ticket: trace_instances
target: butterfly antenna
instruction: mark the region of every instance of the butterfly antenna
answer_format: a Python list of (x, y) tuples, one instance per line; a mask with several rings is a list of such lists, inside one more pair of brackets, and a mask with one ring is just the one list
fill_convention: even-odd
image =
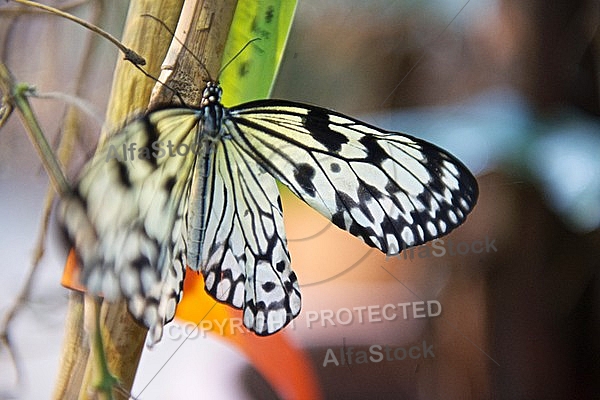
[(148, 17), (153, 19), (161, 25), (172, 37), (175, 40), (195, 59), (205, 72), (211, 81), (212, 79), (210, 73), (202, 61), (184, 44), (166, 24), (166, 23), (154, 16), (150, 14), (142, 14), (142, 17)]
[(159, 83), (165, 87), (169, 90), (173, 92), (173, 93), (180, 101), (182, 105), (186, 105), (186, 103), (183, 98), (178, 91), (172, 88), (168, 85), (166, 83), (162, 82), (157, 78), (147, 72), (142, 68), (135, 64), (133, 65), (147, 77), (151, 79), (157, 83)]
[(218, 80), (224, 70), (244, 51), (249, 45), (256, 41), (258, 41), (262, 39), (260, 38), (254, 38), (246, 43), (226, 64), (220, 69), (218, 74), (217, 77), (217, 82)]

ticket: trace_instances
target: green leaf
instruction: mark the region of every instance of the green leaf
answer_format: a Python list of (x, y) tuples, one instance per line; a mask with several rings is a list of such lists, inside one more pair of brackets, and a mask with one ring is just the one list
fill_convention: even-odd
[[(219, 79), (224, 92), (222, 101), (225, 106), (230, 106), (258, 99), (268, 98), (278, 71), (291, 26), (296, 7), (297, 0), (265, 0), (261, 1), (251, 0), (240, 0), (236, 9), (223, 56), (222, 65), (232, 62), (221, 72)], [(236, 57), (237, 53), (252, 40), (257, 38), (261, 39), (251, 43)]]

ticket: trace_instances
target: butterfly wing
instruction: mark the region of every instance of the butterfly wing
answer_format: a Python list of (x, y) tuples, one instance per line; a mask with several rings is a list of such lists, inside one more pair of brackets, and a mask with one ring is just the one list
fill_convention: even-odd
[(275, 179), (225, 135), (226, 139), (220, 140), (209, 154), (209, 162), (207, 178), (205, 185), (204, 216), (201, 220), (189, 222), (194, 233), (198, 224), (202, 225), (203, 238), (198, 241), (190, 240), (188, 253), (190, 266), (198, 264), (204, 276), (206, 289), (214, 298), (244, 310), (244, 325), (260, 335), (269, 335), (283, 328), (300, 312), (301, 302), (297, 279), (290, 267), (290, 258), (288, 253), (279, 193)]
[(270, 173), (287, 186), (300, 198), (341, 228), (360, 238), (369, 245), (391, 255), (396, 254), (408, 247), (419, 245), (448, 233), (463, 222), (476, 203), (478, 192), (476, 180), (463, 164), (447, 152), (432, 144), (405, 134), (383, 130), (327, 109), (279, 100), (267, 100), (248, 103), (232, 108), (227, 120), (235, 142)]
[(122, 130), (107, 140), (83, 169), (74, 191), (62, 201), (59, 216), (74, 246), (82, 268), (81, 279), (90, 294), (102, 295), (110, 302), (123, 296), (127, 299), (128, 309), (135, 318), (150, 328), (152, 343), (160, 339), (163, 325), (172, 319), (180, 297), (185, 269), (186, 240), (185, 219), (191, 175), (194, 169), (195, 157), (191, 154), (184, 156), (170, 156), (179, 145), (192, 146), (199, 119), (198, 113), (191, 109), (175, 108), (153, 112), (131, 122)]

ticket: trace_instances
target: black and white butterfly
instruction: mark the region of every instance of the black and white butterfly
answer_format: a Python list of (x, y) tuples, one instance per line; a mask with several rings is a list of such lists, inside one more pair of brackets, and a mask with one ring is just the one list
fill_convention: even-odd
[(82, 266), (82, 281), (90, 292), (112, 300), (125, 296), (131, 315), (151, 329), (151, 342), (160, 340), (163, 325), (172, 319), (181, 296), (186, 265), (204, 275), (206, 290), (218, 300), (243, 309), (244, 325), (259, 335), (269, 335), (283, 328), (300, 312), (301, 298), (297, 278), (290, 265), (277, 180), (335, 224), (390, 256), (446, 234), (461, 224), (477, 202), (478, 190), (475, 178), (459, 160), (436, 146), (408, 135), (383, 130), (325, 108), (279, 100), (260, 100), (227, 109), (220, 103), (222, 91), (217, 82), (207, 83), (200, 108), (172, 107), (150, 112), (132, 121), (99, 148), (95, 156), (84, 168), (73, 193), (64, 200), (59, 213)]

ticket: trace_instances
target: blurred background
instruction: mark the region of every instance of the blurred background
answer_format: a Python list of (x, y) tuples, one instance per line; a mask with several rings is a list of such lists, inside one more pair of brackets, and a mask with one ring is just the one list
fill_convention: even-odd
[[(325, 398), (484, 399), (589, 399), (600, 394), (600, 305), (598, 268), (600, 261), (600, 3), (592, 0), (526, 1), (501, 0), (369, 1), (300, 0), (290, 38), (273, 97), (322, 105), (391, 130), (406, 132), (441, 145), (462, 160), (479, 177), (480, 201), (464, 225), (444, 239), (445, 255), (434, 257), (435, 246), (387, 259), (329, 223), (288, 194), (284, 196), (285, 221), (295, 270), (302, 286), (303, 310), (295, 325), (285, 331), (310, 357)], [(92, 115), (78, 114), (83, 130), (74, 151), (83, 159), (93, 151), (109, 93), (117, 50), (70, 23), (47, 15), (17, 12), (11, 3), (0, 5), (0, 55), (19, 80), (36, 85), (40, 92), (60, 92), (86, 100)], [(29, 265), (38, 228), (47, 179), (17, 119), (14, 115), (0, 131), (0, 291), (0, 316), (13, 302)], [(25, 382), (15, 384), (16, 370), (4, 348), (0, 352), (0, 397), (46, 398), (57, 371), (67, 294), (59, 284), (65, 251), (56, 228), (52, 226), (47, 251), (31, 299), (11, 329)], [(241, 354), (215, 335), (193, 339), (145, 390), (143, 398), (276, 398), (274, 393)], [(408, 348), (427, 342), (435, 356), (337, 366), (325, 360), (353, 346), (355, 353), (375, 345)], [(127, 8), (125, 3), (71, 2), (55, 3), (119, 36)], [(54, 143), (59, 140), (66, 105), (62, 100), (32, 99), (41, 124)], [(144, 354), (135, 388), (142, 388), (181, 342), (167, 334), (161, 346)], [(435, 300), (442, 306), (440, 315), (421, 318), (393, 309), (398, 317), (390, 321), (367, 312), (391, 305)], [(359, 323), (357, 310), (350, 324), (341, 309), (362, 309), (364, 319)], [(484, 243), (485, 252), (474, 252), (476, 242)]]

